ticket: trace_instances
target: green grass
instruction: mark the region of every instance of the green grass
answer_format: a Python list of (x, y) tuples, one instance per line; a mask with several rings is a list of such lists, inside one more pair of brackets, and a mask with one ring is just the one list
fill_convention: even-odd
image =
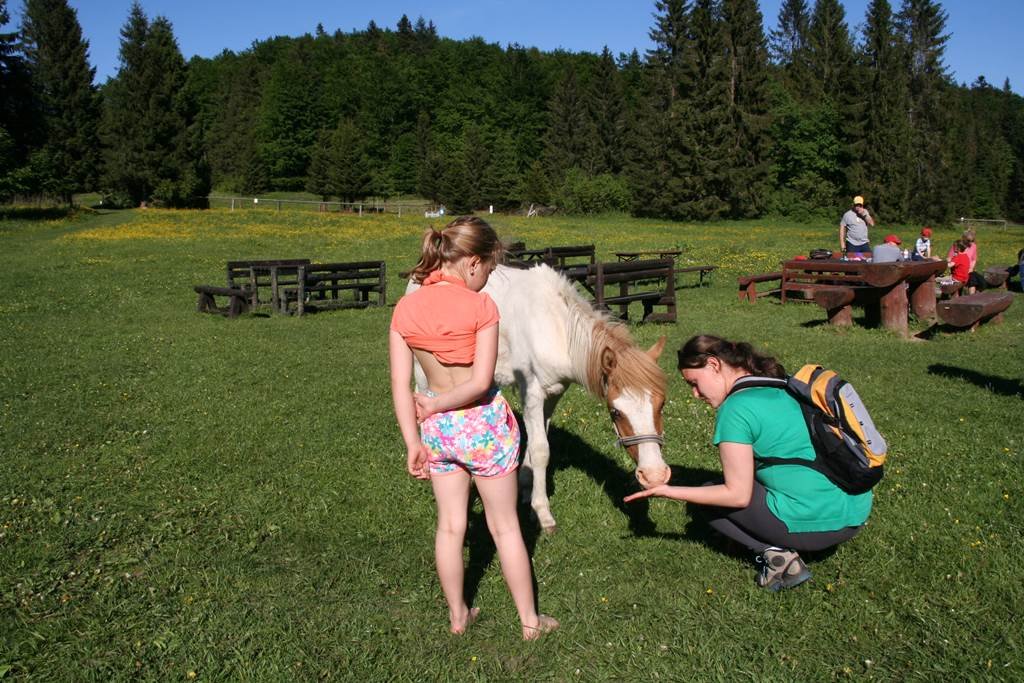
[[(869, 527), (856, 539), (812, 563), (814, 581), (793, 591), (772, 595), (755, 588), (750, 559), (723, 552), (683, 506), (663, 500), (627, 510), (619, 501), (634, 486), (628, 457), (617, 447), (603, 406), (576, 386), (566, 396), (553, 419), (553, 508), (560, 532), (546, 537), (527, 525), (542, 609), (562, 620), (563, 630), (534, 644), (524, 644), (476, 503), (468, 542), (469, 581), (484, 615), (464, 638), (447, 636), (445, 607), (432, 565), (433, 502), (428, 488), (404, 474), (404, 451), (390, 410), (385, 339), (391, 308), (341, 311), (300, 318), (248, 316), (234, 320), (196, 314), (192, 283), (221, 283), (226, 259), (306, 257), (324, 261), (387, 259), (392, 303), (404, 289), (397, 273), (413, 264), (425, 219), (284, 212), (176, 212), (144, 210), (28, 220), (11, 211), (0, 222), (0, 619), (0, 677), (51, 680), (229, 680), (635, 680), (1022, 679), (1021, 435), (1024, 304), (1018, 297), (1002, 324), (912, 343), (875, 328), (831, 329), (816, 306), (738, 303), (735, 276), (775, 269), (781, 259), (835, 243), (835, 226), (755, 222), (688, 225), (611, 216), (595, 219), (494, 217), (502, 236), (532, 245), (594, 243), (604, 258), (621, 249), (682, 246), (689, 262), (720, 264), (710, 289), (680, 288), (678, 324), (632, 328), (642, 346), (668, 335), (662, 366), (671, 374), (675, 347), (700, 330), (748, 340), (794, 367), (813, 360), (835, 369), (856, 385), (892, 448)], [(719, 467), (710, 439), (713, 416), (673, 375), (666, 412), (666, 460), (697, 483)], [(1024, 229), (980, 233), (981, 266), (1010, 262), (1024, 241)], [(933, 236), (941, 250), (958, 234), (951, 227)]]

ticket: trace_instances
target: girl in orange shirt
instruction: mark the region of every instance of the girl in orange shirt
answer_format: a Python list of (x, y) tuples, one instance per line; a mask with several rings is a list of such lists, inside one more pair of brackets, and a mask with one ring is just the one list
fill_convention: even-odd
[[(482, 290), (501, 255), (501, 245), (493, 228), (476, 216), (455, 219), (441, 231), (430, 229), (424, 235), (421, 258), (410, 276), (422, 287), (399, 300), (393, 315), (389, 338), (391, 383), (395, 413), (407, 450), (408, 474), (431, 482), (439, 514), (434, 548), (438, 574), (449, 609), (451, 633), (461, 634), (478, 616), (478, 608), (469, 608), (464, 597), (463, 544), (466, 530), (470, 484), (474, 483), (484, 505), (488, 527), (495, 542), (504, 576), (520, 618), (524, 640), (532, 640), (558, 627), (557, 621), (536, 611), (530, 560), (520, 529), (516, 507), (519, 429), (511, 408), (492, 381), (497, 357), (499, 313), (495, 303)], [(414, 356), (422, 368), (430, 386), (424, 394), (413, 394), (410, 385)]]

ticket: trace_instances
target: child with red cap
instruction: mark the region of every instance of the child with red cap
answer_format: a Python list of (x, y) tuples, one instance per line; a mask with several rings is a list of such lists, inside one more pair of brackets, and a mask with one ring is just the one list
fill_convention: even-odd
[(923, 260), (931, 258), (931, 240), (932, 230), (929, 226), (925, 226), (921, 231), (920, 236), (916, 241), (915, 246), (915, 251), (912, 256), (912, 260), (917, 261)]

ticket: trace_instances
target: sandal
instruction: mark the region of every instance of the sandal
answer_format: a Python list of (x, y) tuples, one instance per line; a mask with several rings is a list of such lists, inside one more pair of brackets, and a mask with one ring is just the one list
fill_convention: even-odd
[(552, 632), (559, 628), (559, 622), (551, 616), (540, 614), (538, 617), (538, 626), (523, 625), (523, 639), (527, 641), (537, 640), (544, 634)]

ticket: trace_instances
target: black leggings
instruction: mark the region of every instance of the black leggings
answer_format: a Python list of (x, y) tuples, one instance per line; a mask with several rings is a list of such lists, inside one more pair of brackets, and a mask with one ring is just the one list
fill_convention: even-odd
[[(801, 551), (818, 551), (826, 549), (848, 540), (856, 535), (862, 527), (846, 527), (836, 531), (791, 533), (784, 523), (773, 514), (766, 503), (766, 489), (754, 480), (752, 497), (748, 506), (740, 509), (709, 506), (697, 506), (712, 528), (729, 538), (760, 554), (772, 546)], [(709, 485), (719, 482), (709, 482)]]

